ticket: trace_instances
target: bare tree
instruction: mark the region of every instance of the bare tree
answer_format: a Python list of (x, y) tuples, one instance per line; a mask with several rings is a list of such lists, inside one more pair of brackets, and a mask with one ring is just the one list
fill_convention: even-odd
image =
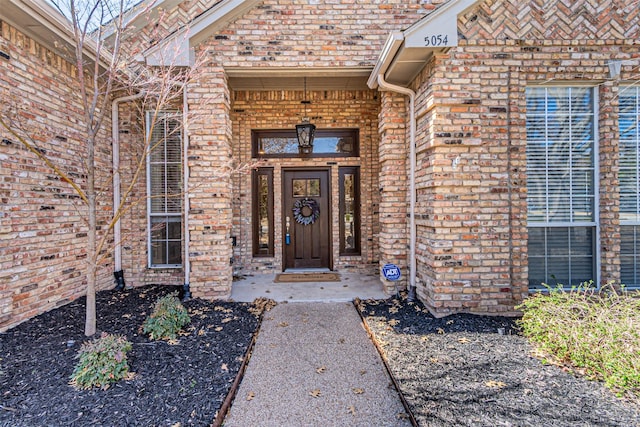
[[(142, 18), (150, 12), (153, 3), (142, 3), (134, 7), (123, 0), (62, 0), (53, 2), (60, 12), (69, 18), (69, 30), (74, 44), (68, 48), (67, 56), (74, 65), (82, 117), (81, 130), (81, 146), (75, 154), (84, 171), (83, 176), (77, 177), (39, 146), (39, 142), (47, 139), (44, 134), (51, 131), (34, 125), (21, 112), (30, 107), (18, 93), (3, 94), (0, 124), (11, 136), (44, 162), (62, 181), (70, 185), (79, 198), (78, 210), (87, 226), (86, 265), (86, 310), (85, 335), (90, 336), (96, 333), (96, 289), (99, 265), (106, 259), (106, 246), (115, 225), (130, 208), (141, 201), (130, 197), (145, 168), (146, 156), (153, 150), (151, 132), (141, 132), (144, 137), (130, 180), (122, 190), (120, 205), (115, 206), (106, 221), (99, 221), (98, 207), (101, 199), (108, 196), (107, 188), (111, 188), (111, 175), (100, 172), (96, 158), (96, 150), (108, 145), (110, 104), (114, 97), (131, 95), (140, 111), (150, 111), (147, 126), (152, 129), (161, 116), (160, 112), (171, 107), (182, 107), (182, 87), (194, 79), (200, 61), (197, 57), (191, 68), (168, 65), (161, 67), (149, 67), (135, 60), (140, 45), (127, 40), (132, 35), (128, 27), (137, 18)], [(171, 65), (170, 57), (163, 62)]]

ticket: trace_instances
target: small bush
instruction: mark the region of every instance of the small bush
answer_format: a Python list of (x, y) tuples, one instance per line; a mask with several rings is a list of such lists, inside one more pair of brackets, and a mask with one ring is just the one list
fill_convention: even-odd
[(590, 377), (603, 380), (605, 384), (620, 396), (626, 394), (640, 398), (640, 326), (640, 300), (632, 295), (618, 293), (609, 285), (599, 291), (587, 284), (570, 290), (556, 289), (549, 288), (549, 294), (540, 294), (527, 299), (518, 308), (525, 312), (519, 323), (524, 335), (544, 352), (556, 358), (558, 362), (580, 368)]
[(89, 389), (95, 387), (99, 387), (104, 389), (108, 388), (110, 384), (126, 377), (129, 375), (129, 368), (126, 353), (132, 349), (132, 344), (125, 337), (103, 333), (100, 338), (84, 343), (76, 356), (79, 360), (71, 377), (71, 384), (77, 388), (84, 389)]
[(149, 335), (152, 340), (163, 339), (171, 340), (176, 339), (176, 334), (180, 331), (182, 327), (190, 323), (190, 318), (187, 310), (181, 303), (177, 297), (177, 293), (174, 292), (159, 299), (155, 304), (154, 309), (151, 315), (147, 317), (143, 324), (143, 332)]

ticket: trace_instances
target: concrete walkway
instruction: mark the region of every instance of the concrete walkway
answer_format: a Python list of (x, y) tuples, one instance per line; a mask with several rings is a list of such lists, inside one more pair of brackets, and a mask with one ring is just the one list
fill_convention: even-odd
[(347, 302), (357, 298), (364, 299), (384, 299), (389, 297), (384, 294), (380, 276), (354, 273), (340, 273), (340, 282), (310, 282), (288, 283), (274, 283), (275, 274), (264, 274), (248, 275), (242, 279), (233, 282), (232, 287), (231, 299), (240, 302), (251, 302), (257, 298), (264, 297), (280, 302)]
[(363, 328), (361, 321), (352, 303), (297, 303), (279, 304), (265, 315), (253, 353), (229, 414), (224, 423), (224, 427), (291, 426), (410, 426), (410, 422), (404, 418), (404, 409), (375, 348)]

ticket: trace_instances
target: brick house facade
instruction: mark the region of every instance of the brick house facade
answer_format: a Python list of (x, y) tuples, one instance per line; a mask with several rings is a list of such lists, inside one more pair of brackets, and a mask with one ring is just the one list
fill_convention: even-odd
[[(179, 212), (153, 212), (153, 207), (138, 205), (122, 221), (131, 236), (122, 246), (122, 264), (128, 284), (188, 284), (195, 297), (228, 298), (234, 274), (272, 274), (294, 267), (381, 274), (381, 286), (390, 292), (395, 288), (379, 271), (390, 262), (402, 268), (401, 287), (411, 286), (436, 316), (457, 312), (515, 314), (515, 307), (539, 282), (573, 284), (586, 280), (640, 285), (640, 245), (635, 239), (640, 213), (638, 205), (640, 132), (637, 78), (640, 61), (640, 12), (632, 1), (572, 2), (461, 0), (418, 2), (322, 2), (233, 0), (188, 2), (166, 1), (160, 4), (171, 13), (162, 25), (167, 35), (139, 57), (151, 66), (162, 65), (168, 48), (182, 65), (189, 66), (194, 56), (207, 55), (198, 80), (183, 90), (188, 122), (180, 140), (182, 183), (188, 192)], [(70, 217), (64, 226), (36, 224), (33, 218), (51, 218), (39, 208), (49, 204), (46, 169), (3, 133), (2, 158), (1, 265), (4, 279), (0, 285), (0, 325), (2, 329), (81, 294), (81, 284), (68, 277), (81, 271), (74, 248), (81, 244), (82, 230)], [(1, 81), (35, 95), (44, 87), (61, 93), (55, 99), (72, 96), (73, 80), (53, 71), (65, 61), (53, 61), (55, 49), (46, 51), (3, 14), (0, 50), (11, 55)], [(124, 174), (145, 120), (123, 102), (118, 120)], [(307, 156), (297, 153), (294, 128), (306, 116), (317, 128), (316, 151)], [(309, 199), (318, 201), (318, 219), (308, 226), (298, 224), (291, 206)], [(36, 237), (49, 228), (73, 230), (53, 259), (46, 259), (51, 240)], [(43, 120), (72, 135), (71, 120), (53, 120), (61, 105), (41, 107)], [(137, 43), (146, 42), (157, 29), (138, 22)], [(180, 233), (157, 235), (149, 231), (154, 220)], [(101, 274), (103, 288), (110, 286), (111, 258)], [(55, 212), (72, 212), (64, 198), (58, 198)], [(70, 138), (52, 145), (66, 153), (73, 144)], [(52, 74), (45, 79), (25, 77), (36, 69)], [(138, 190), (142, 195), (154, 190), (144, 181)], [(105, 162), (111, 148), (105, 136)], [(31, 198), (27, 205), (17, 203), (17, 198)]]

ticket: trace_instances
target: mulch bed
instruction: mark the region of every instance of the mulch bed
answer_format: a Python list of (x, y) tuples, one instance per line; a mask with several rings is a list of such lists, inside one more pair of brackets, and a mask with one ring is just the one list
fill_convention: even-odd
[(191, 315), (191, 322), (175, 344), (149, 340), (139, 329), (157, 299), (176, 288), (163, 286), (148, 286), (120, 292), (106, 291), (97, 294), (98, 330), (123, 335), (133, 343), (133, 350), (127, 354), (131, 370), (136, 373), (133, 379), (119, 382), (104, 390), (77, 391), (68, 382), (77, 361), (75, 357), (83, 341), (88, 340), (84, 335), (84, 298), (34, 318), (0, 335), (0, 425), (15, 426), (126, 426), (133, 425), (156, 426), (210, 426), (229, 391), (259, 323), (259, 316), (249, 303), (211, 302), (195, 299), (184, 303)]
[(404, 297), (386, 301), (364, 301), (359, 303), (359, 308), (380, 347), (419, 425), (426, 426), (640, 426), (640, 406), (639, 402), (619, 399), (599, 382), (591, 381), (558, 366), (546, 365), (532, 355), (533, 349), (519, 333), (513, 318), (455, 315), (440, 319), (433, 318), (420, 302), (408, 303)]

